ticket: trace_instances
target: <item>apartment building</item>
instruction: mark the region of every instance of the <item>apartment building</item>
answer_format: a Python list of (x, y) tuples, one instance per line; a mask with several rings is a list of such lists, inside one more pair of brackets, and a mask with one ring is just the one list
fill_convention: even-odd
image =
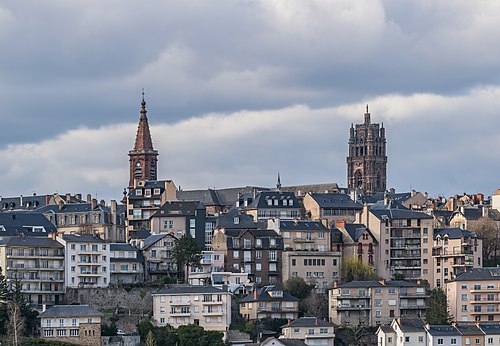
[(443, 287), (448, 281), (453, 279), (467, 271), (473, 268), (482, 267), (482, 239), (478, 237), (476, 233), (458, 228), (442, 228), (434, 230), (432, 254), (434, 273), (434, 287)]
[(317, 318), (318, 317), (303, 317), (290, 321), (282, 327), (280, 339), (286, 339), (302, 340), (306, 345), (317, 346), (333, 346), (335, 337), (334, 324)]
[(138, 283), (143, 282), (145, 277), (144, 272), (144, 258), (138, 249), (129, 244), (123, 243), (110, 243), (110, 283)]
[(340, 193), (307, 193), (304, 198), (303, 201), (306, 217), (312, 220), (324, 220), (327, 227), (331, 227), (335, 225), (337, 221), (343, 221), (349, 223), (355, 222), (355, 214), (363, 209), (361, 204), (352, 200), (349, 195)]
[(199, 325), (206, 330), (226, 332), (231, 324), (231, 293), (221, 290), (212, 286), (184, 286), (166, 289), (152, 294), (153, 298), (153, 321), (156, 326), (165, 326), (168, 324), (176, 328), (182, 325), (193, 324)]
[(270, 286), (265, 286), (255, 291), (239, 301), (240, 314), (245, 318), (249, 320), (268, 318), (297, 319), (298, 317), (299, 309), (298, 305), (299, 299), (284, 291), (281, 287), (274, 285), (268, 285)]
[(420, 318), (424, 316), (427, 305), (426, 304), (429, 297), (426, 292), (426, 287), (418, 283), (414, 283), (405, 281), (382, 281), (354, 281), (332, 288), (329, 292), (329, 315), (330, 321), (338, 325), (351, 326), (365, 325), (370, 326), (389, 324), (393, 318), (403, 317), (406, 318)]
[(90, 235), (83, 235), (76, 234), (72, 235), (64, 235), (56, 239), (65, 247), (65, 282), (67, 287), (75, 288), (82, 287), (107, 287), (110, 282), (110, 244), (98, 237)]
[(246, 294), (254, 290), (255, 284), (251, 282), (248, 276), (248, 273), (222, 272), (216, 272), (215, 271), (208, 273), (191, 273), (189, 276), (189, 285), (205, 285), (208, 283), (217, 288), (224, 290), (226, 289), (233, 294)]
[(57, 228), (48, 220), (42, 214), (34, 212), (0, 212), (0, 237), (19, 236), (23, 235), (28, 236), (35, 236), (46, 237), (52, 233), (57, 233)]
[(38, 316), (41, 320), (40, 329), (41, 338), (49, 342), (54, 341), (64, 342), (77, 345), (84, 345), (93, 346), (101, 344), (101, 326), (103, 314), (92, 307), (88, 305), (55, 305), (44, 311)]
[(127, 240), (131, 239), (135, 234), (143, 228), (151, 231), (150, 218), (167, 200), (176, 200), (176, 187), (172, 180), (157, 181), (159, 180), (134, 180), (132, 188), (130, 186), (126, 197), (127, 211), (127, 219), (126, 226)]
[(446, 292), (451, 315), (458, 321), (477, 322), (489, 322), (500, 323), (500, 268), (496, 267), (490, 268), (473, 268), (451, 280), (446, 285)]
[(21, 237), (12, 237), (0, 238), (0, 265), (9, 285), (13, 285), (16, 280), (20, 281), (22, 292), (29, 303), (35, 308), (40, 310), (45, 306), (50, 306), (59, 303), (62, 299), (64, 292), (64, 274), (65, 270), (64, 261), (65, 257), (64, 246), (51, 238), (45, 237), (33, 237), (23, 236)]
[(330, 230), (320, 221), (302, 220), (291, 220), (269, 219), (267, 223), (267, 227), (269, 230), (273, 230), (283, 237), (283, 245), (285, 251), (301, 250), (312, 251), (318, 251), (320, 252), (329, 251), (331, 242)]
[(243, 208), (248, 215), (252, 215), (255, 221), (261, 221), (273, 218), (279, 218), (282, 220), (292, 220), (301, 217), (301, 207), (295, 195), (291, 192), (284, 192), (277, 190), (272, 191), (262, 191), (250, 202), (246, 208)]
[(214, 251), (224, 251), (225, 271), (240, 272), (248, 273), (251, 280), (258, 285), (262, 285), (278, 283), (282, 282), (281, 267), (283, 244), (283, 238), (273, 230), (268, 230), (248, 229), (244, 230), (224, 229), (216, 229), (212, 242)]
[(369, 206), (365, 205), (357, 223), (362, 223), (368, 228), (378, 241), (378, 262), (376, 268), (377, 275), (387, 280), (397, 276), (410, 280), (427, 280), (430, 284), (434, 282), (432, 257), (433, 231), (433, 217), (424, 213), (410, 210), (399, 203), (386, 198), (382, 201)]
[(363, 224), (352, 223), (348, 224), (343, 221), (337, 221), (335, 230), (341, 234), (342, 238), (342, 258), (355, 258), (359, 261), (367, 264), (377, 269), (379, 252), (378, 249), (378, 241), (372, 232)]
[(148, 280), (155, 280), (161, 277), (166, 276), (177, 277), (178, 273), (177, 263), (172, 259), (171, 252), (175, 245), (177, 238), (168, 233), (161, 233), (159, 234), (153, 234), (144, 239), (140, 248), (145, 260), (145, 278)]

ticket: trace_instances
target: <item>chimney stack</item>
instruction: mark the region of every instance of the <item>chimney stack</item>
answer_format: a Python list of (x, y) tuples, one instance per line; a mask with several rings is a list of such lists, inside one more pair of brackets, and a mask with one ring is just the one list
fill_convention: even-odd
[(96, 207), (97, 203), (97, 201), (94, 197), (91, 201), (91, 208), (92, 210)]
[(66, 193), (66, 203), (70, 203), (71, 199), (71, 194), (70, 193)]
[(86, 197), (86, 201), (89, 205), (91, 202), (91, 195), (89, 194), (88, 193)]

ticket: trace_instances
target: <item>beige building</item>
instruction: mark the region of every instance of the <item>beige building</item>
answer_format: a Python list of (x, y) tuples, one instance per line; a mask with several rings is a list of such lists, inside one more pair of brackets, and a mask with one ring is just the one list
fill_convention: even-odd
[(20, 280), (21, 289), (25, 297), (33, 307), (41, 310), (45, 306), (50, 306), (59, 303), (62, 299), (64, 292), (64, 274), (65, 270), (64, 263), (65, 256), (64, 251), (64, 246), (51, 238), (43, 237), (24, 236), (22, 237), (10, 237), (0, 238), (0, 266), (3, 270), (3, 274), (6, 278), (8, 283), (12, 285), (16, 279)]
[(292, 339), (304, 341), (306, 345), (317, 346), (333, 346), (335, 337), (334, 324), (317, 318), (318, 317), (302, 317), (289, 322), (282, 327), (282, 334), (279, 339)]
[(110, 246), (110, 283), (137, 283), (144, 282), (144, 258), (138, 249), (129, 244), (123, 243), (112, 243)]
[(177, 277), (178, 275), (178, 270), (177, 265), (171, 256), (171, 252), (175, 245), (177, 238), (168, 233), (162, 233), (158, 234), (153, 234), (144, 239), (140, 248), (145, 261), (145, 276), (146, 280), (155, 280), (164, 276)]
[(451, 314), (457, 322), (467, 321), (468, 322), (491, 322), (500, 323), (500, 268), (495, 267), (489, 268), (473, 268), (451, 280), (446, 285), (446, 293)]
[(101, 345), (101, 324), (103, 315), (91, 306), (87, 305), (56, 305), (41, 313), (38, 317), (41, 321), (40, 333), (42, 338), (48, 341), (58, 341), (65, 342), (77, 345), (88, 345), (90, 346)]
[(195, 324), (204, 328), (205, 330), (227, 332), (231, 323), (231, 295), (230, 293), (211, 286), (183, 286), (166, 289), (153, 294), (153, 321), (156, 326), (165, 326), (168, 324), (176, 328), (182, 325)]
[(432, 252), (434, 271), (434, 287), (444, 287), (444, 284), (474, 267), (482, 267), (482, 239), (477, 236), (476, 233), (458, 228), (442, 228), (434, 231), (434, 240)]
[(257, 290), (240, 300), (239, 305), (240, 309), (240, 313), (245, 319), (252, 320), (266, 318), (273, 318), (294, 319), (298, 318), (299, 307), (298, 306), (298, 299), (289, 294), (279, 287), (272, 285), (268, 286), (265, 286)]
[(267, 229), (275, 231), (283, 237), (283, 246), (285, 251), (299, 250), (316, 251), (322, 252), (330, 250), (331, 238), (330, 231), (321, 221), (299, 220), (291, 220), (269, 219)]
[(262, 221), (274, 218), (279, 218), (283, 220), (291, 220), (300, 218), (301, 214), (301, 207), (295, 195), (291, 192), (275, 191), (261, 191), (244, 209), (248, 215), (252, 215), (255, 222), (256, 221)]
[(354, 222), (356, 213), (362, 211), (362, 205), (359, 203), (352, 200), (349, 195), (340, 193), (307, 193), (304, 198), (303, 201), (306, 217), (312, 220), (319, 220), (324, 221), (327, 226), (331, 227), (335, 225), (337, 221), (344, 221), (349, 223)]
[(393, 318), (397, 318), (402, 317), (407, 318), (424, 317), (427, 304), (428, 296), (426, 292), (426, 287), (417, 283), (413, 283), (405, 281), (387, 281), (381, 280), (380, 282), (376, 281), (354, 281), (332, 288), (329, 292), (329, 314), (330, 322), (340, 325), (347, 326), (353, 326), (362, 325), (373, 326), (385, 324), (389, 324)]
[(377, 268), (379, 258), (378, 245), (378, 241), (371, 231), (364, 225), (354, 223), (348, 224), (343, 221), (337, 221), (337, 229), (342, 235), (342, 258), (354, 258), (375, 268)]

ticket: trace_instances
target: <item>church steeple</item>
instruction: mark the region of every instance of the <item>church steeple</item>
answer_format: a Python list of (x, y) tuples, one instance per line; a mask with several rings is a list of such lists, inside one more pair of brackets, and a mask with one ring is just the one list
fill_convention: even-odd
[(146, 104), (144, 96), (144, 91), (143, 89), (142, 96), (140, 115), (136, 136), (134, 148), (129, 151), (130, 173), (129, 187), (134, 186), (134, 180), (157, 180), (157, 161), (158, 151), (154, 150), (149, 127), (146, 108)]

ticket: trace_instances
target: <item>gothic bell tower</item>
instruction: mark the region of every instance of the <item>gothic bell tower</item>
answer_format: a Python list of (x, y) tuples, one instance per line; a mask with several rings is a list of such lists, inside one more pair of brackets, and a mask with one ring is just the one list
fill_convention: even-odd
[(152, 141), (147, 117), (146, 104), (144, 97), (144, 93), (143, 91), (141, 106), (140, 115), (135, 142), (134, 149), (129, 151), (130, 172), (129, 187), (134, 187), (134, 180), (157, 180), (157, 161), (158, 151), (154, 149)]
[(348, 188), (356, 188), (365, 194), (372, 194), (386, 191), (387, 175), (386, 177), (387, 166), (385, 128), (381, 125), (375, 123), (371, 123), (370, 115), (367, 104), (363, 124), (351, 125), (349, 141), (349, 153), (347, 159), (347, 178)]

